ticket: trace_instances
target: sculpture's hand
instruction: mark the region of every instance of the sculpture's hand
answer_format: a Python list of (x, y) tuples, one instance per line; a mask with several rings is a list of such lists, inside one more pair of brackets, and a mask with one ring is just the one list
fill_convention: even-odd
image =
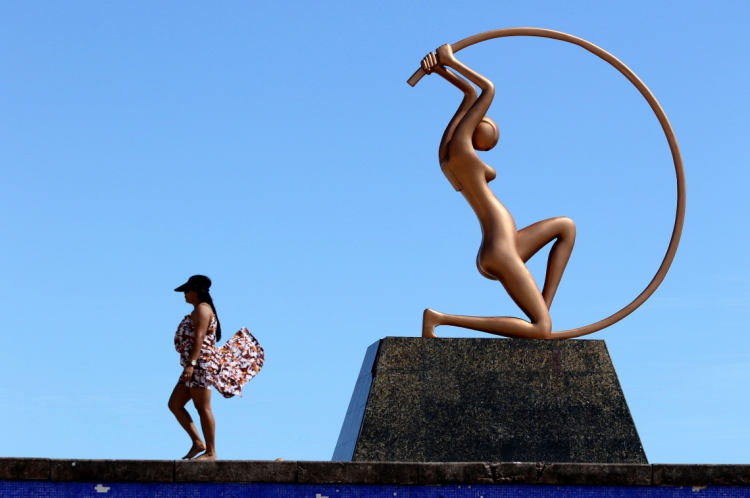
[(452, 48), (450, 44), (444, 44), (437, 49), (436, 53), (439, 64), (446, 65), (450, 65), (456, 61)]
[(438, 64), (438, 60), (436, 55), (433, 51), (425, 56), (421, 62), (421, 66), (424, 71), (428, 75), (432, 73)]

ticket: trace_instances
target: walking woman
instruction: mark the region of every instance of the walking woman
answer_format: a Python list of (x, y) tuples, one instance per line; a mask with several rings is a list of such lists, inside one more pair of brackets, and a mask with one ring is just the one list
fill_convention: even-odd
[[(560, 217), (543, 220), (519, 230), (507, 208), (495, 197), (488, 183), (496, 178), (496, 171), (482, 161), (476, 151), (489, 151), (499, 140), (499, 130), (494, 121), (486, 116), (494, 97), (495, 88), (492, 82), (456, 59), (450, 45), (443, 45), (422, 60), (422, 69), (428, 74), (437, 73), (464, 93), (464, 99), (445, 131), (440, 144), (439, 155), (441, 169), (456, 191), (460, 191), (476, 214), (482, 228), (482, 241), (477, 257), (477, 268), (482, 275), (491, 280), (498, 280), (530, 321), (506, 316), (482, 317), (451, 315), (428, 309), (423, 314), (423, 337), (435, 337), (434, 328), (440, 325), (457, 326), (509, 337), (547, 339), (552, 338), (552, 326), (549, 310), (574, 246), (576, 227), (570, 218)], [(544, 246), (554, 240), (548, 259), (544, 287), (541, 293), (525, 263)], [(470, 81), (482, 89), (479, 96)]]
[[(241, 387), (258, 373), (264, 362), (264, 350), (246, 328), (242, 328), (219, 349), (215, 345), (221, 338), (221, 326), (209, 290), (212, 281), (204, 275), (194, 275), (174, 291), (184, 293), (186, 302), (194, 306), (192, 314), (186, 315), (178, 327), (174, 340), (183, 370), (169, 400), (168, 406), (192, 441), (192, 446), (183, 459), (216, 460), (217, 456), (215, 445), (215, 422), (211, 407), (211, 386), (215, 387), (224, 397), (241, 396)], [(200, 435), (185, 405), (191, 400), (199, 414), (204, 440)]]

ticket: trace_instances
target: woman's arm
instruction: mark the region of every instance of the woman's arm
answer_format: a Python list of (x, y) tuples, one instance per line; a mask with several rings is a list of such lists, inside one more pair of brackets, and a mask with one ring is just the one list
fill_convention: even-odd
[(491, 105), (494, 98), (495, 91), (493, 83), (488, 79), (473, 70), (456, 59), (449, 44), (445, 44), (437, 49), (437, 56), (440, 64), (450, 67), (477, 85), (483, 91), (475, 101), (472, 106), (465, 114), (456, 128), (454, 135), (470, 142), (473, 134), (478, 125), (485, 116)]
[(437, 73), (464, 93), (464, 97), (459, 107), (446, 128), (441, 140), (439, 150), (439, 160), (442, 165), (447, 155), (448, 144), (452, 137), (456, 128), (461, 120), (477, 99), (477, 93), (475, 88), (467, 81), (439, 64), (435, 53), (430, 53), (422, 60), (422, 68), (428, 74)]

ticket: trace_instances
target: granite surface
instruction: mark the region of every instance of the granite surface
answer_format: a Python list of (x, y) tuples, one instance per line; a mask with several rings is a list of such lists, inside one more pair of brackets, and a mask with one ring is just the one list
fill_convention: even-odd
[[(350, 419), (344, 424), (348, 435), (359, 432), (350, 460), (355, 461), (426, 462), (545, 462), (646, 464), (647, 460), (605, 344), (599, 340), (544, 341), (496, 339), (430, 339), (403, 337), (389, 337), (380, 341), (376, 358), (372, 365), (369, 392), (359, 427)], [(359, 381), (351, 402), (360, 405), (364, 397)], [(349, 460), (347, 453), (339, 451), (339, 444), (333, 460)]]
[(625, 464), (516, 462), (464, 462), (440, 463), (292, 461), (218, 461), (214, 462), (186, 461), (110, 460), (66, 460), (31, 458), (0, 458), (0, 481), (64, 483), (100, 482), (137, 484), (144, 483), (268, 483), (306, 485), (412, 485), (416, 486), (483, 485), (613, 486), (622, 491), (623, 487), (678, 487), (733, 486), (750, 490), (750, 465)]

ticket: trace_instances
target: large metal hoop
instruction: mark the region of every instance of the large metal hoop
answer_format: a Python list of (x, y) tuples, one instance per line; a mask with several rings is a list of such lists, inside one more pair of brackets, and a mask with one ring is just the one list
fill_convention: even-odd
[[(673, 130), (665, 113), (653, 94), (631, 69), (611, 54), (599, 47), (585, 40), (566, 33), (542, 28), (517, 27), (492, 30), (466, 38), (452, 45), (452, 49), (454, 53), (472, 45), (491, 39), (518, 36), (528, 36), (555, 39), (577, 45), (599, 57), (610, 64), (629, 80), (647, 101), (662, 127), (670, 148), (674, 164), (677, 187), (677, 202), (674, 226), (668, 248), (662, 262), (653, 278), (644, 290), (630, 303), (615, 313), (601, 320), (582, 327), (552, 333), (552, 339), (564, 339), (578, 337), (596, 332), (616, 323), (634, 311), (652, 295), (664, 279), (675, 256), (683, 229), (686, 206), (686, 192), (684, 170), (678, 143)], [(426, 74), (420, 67), (408, 81), (412, 87)]]

